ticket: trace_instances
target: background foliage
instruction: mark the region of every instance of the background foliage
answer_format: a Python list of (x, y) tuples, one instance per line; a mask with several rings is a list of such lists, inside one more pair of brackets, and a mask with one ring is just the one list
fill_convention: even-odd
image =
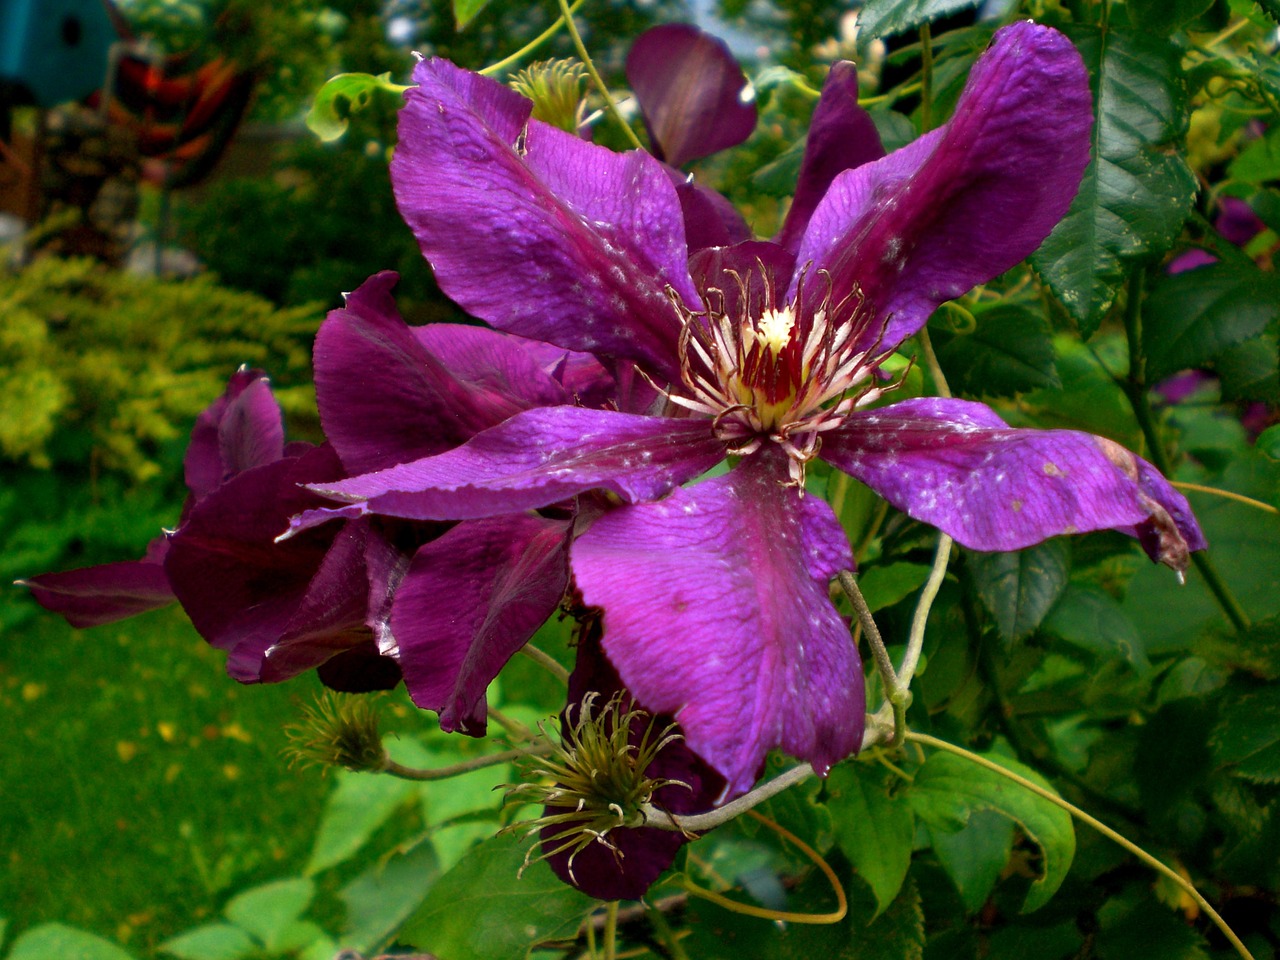
[[(1280, 70), (1275, 66), (1275, 8), (1238, 0), (1024, 0), (997, 16), (1030, 16), (1066, 31), (1090, 68), (1097, 103), (1094, 160), (1068, 216), (1029, 263), (935, 314), (929, 332), (956, 395), (989, 400), (1011, 424), (1088, 429), (1145, 454), (1178, 480), (1254, 499), (1252, 504), (1193, 489), (1189, 494), (1212, 547), (1181, 586), (1119, 534), (1094, 534), (1010, 554), (961, 553), (931, 611), (910, 726), (985, 754), (1098, 816), (1193, 880), (1260, 958), (1280, 947), (1280, 440), (1277, 426), (1280, 303), (1273, 266), (1280, 220)], [(285, 689), (238, 688), (219, 676), (216, 656), (170, 611), (78, 635), (14, 599), (1, 608), (0, 700), (21, 736), (7, 739), (0, 839), (5, 856), (0, 954), (16, 957), (330, 957), (340, 945), (371, 953), (394, 942), (454, 960), (577, 955), (591, 903), (536, 865), (515, 880), (525, 847), (494, 829), (509, 819), (491, 788), (517, 775), (502, 766), (439, 784), (286, 769), (278, 758), (284, 724), (309, 680)], [(376, 268), (402, 267), (406, 308), (419, 319), (449, 317), (391, 204), (385, 169), (395, 103), (373, 101), (336, 145), (297, 142), (270, 174), (220, 182), (178, 204), (179, 233), (223, 281), (147, 282), (52, 260), (0, 277), (3, 571), (11, 576), (132, 555), (172, 516), (185, 426), (240, 361), (270, 368), (294, 418), (294, 436), (307, 434), (306, 342), (319, 310), (276, 306), (327, 300)], [(1235, 954), (1186, 894), (1050, 804), (961, 758), (912, 746), (869, 752), (759, 808), (826, 857), (850, 897), (849, 918), (830, 927), (771, 924), (690, 895), (683, 880), (775, 909), (823, 912), (833, 904), (830, 886), (809, 860), (745, 817), (688, 846), (672, 877), (650, 894), (657, 911), (623, 910), (619, 931), (630, 956), (1198, 959)], [(886, 147), (902, 145), (944, 115), (996, 25), (965, 0), (870, 0), (854, 41), (842, 5), (811, 0), (715, 4), (740, 52), (767, 51), (752, 65), (762, 120), (747, 145), (698, 166), (768, 236), (785, 210), (815, 89), (836, 56), (856, 57)], [(176, 47), (215, 43), (262, 64), (259, 119), (297, 118), (322, 81), (336, 71), (405, 74), (410, 47), (479, 68), (515, 50), (553, 20), (553, 7), (456, 1), (462, 32), (445, 4), (177, 4), (135, 0), (141, 18)], [(904, 639), (936, 537), (849, 482), (814, 471), (813, 486), (836, 503), (858, 553), (862, 588), (889, 642)], [(682, 4), (587, 2), (580, 16), (592, 56), (616, 85), (625, 46), (647, 23), (691, 15)], [(471, 757), (485, 745), (442, 735), (397, 692), (379, 702), (397, 760), (428, 768)], [(561, 707), (563, 686), (529, 662), (515, 660), (492, 692), (514, 738)], [(566, 664), (572, 660), (564, 625), (549, 623), (536, 643)], [(1236, 199), (1255, 217), (1243, 237), (1224, 220)], [(923, 44), (932, 52), (929, 99), (921, 99)], [(1217, 262), (1184, 270), (1189, 249)], [(538, 55), (569, 55), (563, 34)], [(929, 393), (937, 386), (916, 372), (908, 389)], [(595, 139), (622, 145), (606, 121)]]

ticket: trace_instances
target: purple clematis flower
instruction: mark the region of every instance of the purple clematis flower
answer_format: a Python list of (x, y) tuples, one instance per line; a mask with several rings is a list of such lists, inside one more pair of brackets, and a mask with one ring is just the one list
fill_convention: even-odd
[[(1052, 29), (1022, 22), (1001, 30), (975, 65), (949, 124), (878, 160), (879, 145), (845, 144), (836, 132), (864, 128), (847, 67), (834, 70), (819, 105), (793, 213), (777, 243), (754, 241), (690, 251), (680, 199), (661, 163), (643, 153), (616, 154), (529, 119), (529, 102), (497, 84), (438, 59), (419, 64), (402, 113), (393, 177), (399, 204), (446, 294), (495, 328), (597, 355), (617, 374), (635, 368), (659, 391), (654, 409), (539, 406), (518, 413), (451, 450), (312, 489), (348, 504), (329, 514), (474, 521), (520, 517), (603, 490), (617, 505), (577, 535), (570, 549), (571, 572), (586, 604), (603, 608), (603, 649), (624, 684), (647, 710), (676, 717), (691, 749), (727, 780), (725, 796), (750, 789), (768, 751), (778, 747), (823, 771), (860, 747), (865, 709), (861, 660), (827, 591), (831, 577), (854, 562), (840, 523), (825, 501), (802, 495), (805, 466), (819, 457), (867, 484), (901, 510), (978, 550), (1015, 550), (1063, 533), (1112, 528), (1136, 535), (1151, 556), (1180, 570), (1204, 541), (1185, 500), (1148, 463), (1108, 441), (1077, 432), (1010, 430), (989, 407), (961, 400), (921, 399), (866, 410), (887, 388), (874, 371), (941, 303), (1011, 268), (1032, 252), (1066, 211), (1088, 160), (1091, 105), (1086, 70), (1071, 43)], [(728, 473), (685, 486), (728, 457), (736, 461)], [(325, 518), (323, 511), (294, 521), (299, 531)]]

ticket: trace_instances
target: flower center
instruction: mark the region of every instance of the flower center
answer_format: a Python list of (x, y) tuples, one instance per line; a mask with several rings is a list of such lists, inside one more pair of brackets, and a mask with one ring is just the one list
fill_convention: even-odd
[(673, 403), (712, 418), (714, 431), (737, 455), (745, 455), (756, 451), (766, 440), (779, 444), (791, 459), (791, 477), (796, 483), (803, 479), (803, 466), (818, 453), (820, 434), (837, 426), (852, 409), (878, 398), (886, 390), (871, 378), (873, 369), (884, 357), (877, 341), (867, 348), (857, 344), (871, 316), (857, 292), (833, 306), (829, 280), (824, 294), (815, 301), (802, 275), (797, 298), (780, 304), (762, 263), (758, 275), (727, 271), (737, 289), (708, 288), (704, 294), (705, 308), (691, 311), (673, 290), (667, 291), (683, 322), (680, 350), (681, 369), (686, 395), (668, 394)]

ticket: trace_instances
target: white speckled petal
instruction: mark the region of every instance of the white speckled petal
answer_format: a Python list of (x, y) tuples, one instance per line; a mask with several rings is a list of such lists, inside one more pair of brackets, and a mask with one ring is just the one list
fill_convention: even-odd
[(778, 748), (812, 763), (820, 771), (854, 752), (861, 743), (866, 695), (859, 657), (848, 630), (829, 599), (828, 584), (837, 571), (853, 564), (844, 532), (827, 503), (782, 485), (788, 473), (780, 458), (759, 456), (746, 460), (729, 474), (677, 491), (660, 502), (615, 510), (600, 518), (571, 548), (571, 567), (586, 604), (603, 608), (604, 649), (627, 687), (647, 709), (676, 716), (692, 749), (726, 777), (730, 796), (750, 789), (769, 750)]

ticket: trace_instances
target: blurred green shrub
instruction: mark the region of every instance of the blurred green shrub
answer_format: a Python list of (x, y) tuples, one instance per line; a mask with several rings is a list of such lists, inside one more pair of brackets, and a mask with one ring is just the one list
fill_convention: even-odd
[(186, 434), (197, 414), (220, 393), (229, 374), (243, 363), (271, 372), (282, 406), (302, 430), (315, 421), (313, 388), (308, 384), (310, 343), (322, 315), (314, 303), (283, 310), (255, 295), (227, 289), (208, 276), (185, 280), (146, 279), (108, 270), (92, 261), (44, 258), (17, 272), (0, 271), (0, 462), (41, 468), (89, 465), (93, 471), (118, 471), (136, 483), (157, 475), (159, 447)]

